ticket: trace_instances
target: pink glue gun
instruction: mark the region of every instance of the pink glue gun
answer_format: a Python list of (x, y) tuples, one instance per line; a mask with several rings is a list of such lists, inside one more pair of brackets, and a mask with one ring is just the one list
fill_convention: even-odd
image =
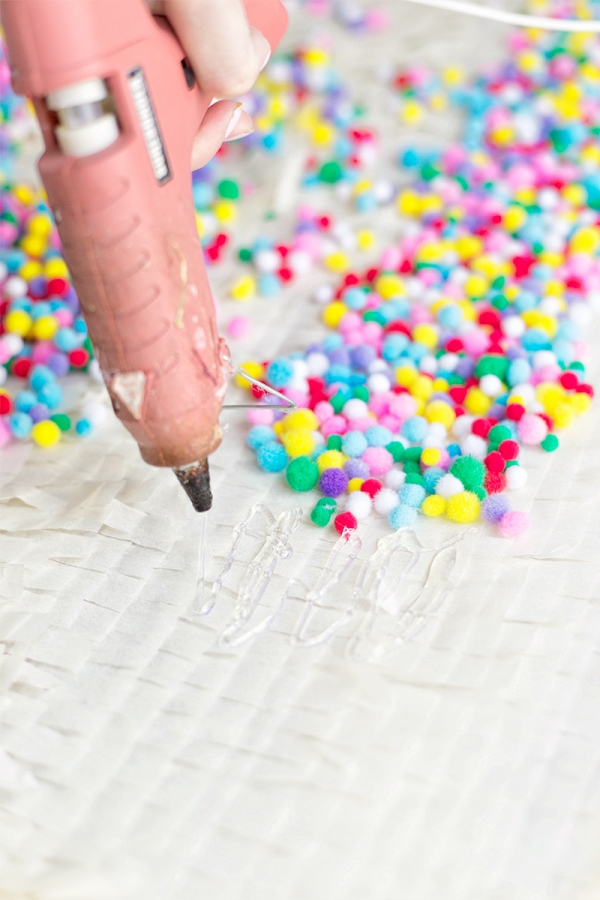
[[(151, 465), (172, 467), (197, 511), (206, 511), (212, 504), (207, 458), (223, 440), (219, 417), (231, 368), (227, 346), (217, 333), (215, 307), (198, 238), (191, 187), (190, 163), (194, 136), (213, 98), (201, 93), (182, 49), (165, 19), (152, 17), (143, 0), (2, 0), (0, 8), (15, 92), (31, 97), (44, 135), (45, 149), (38, 166), (58, 228), (64, 253), (116, 415), (138, 442), (143, 459)], [(286, 29), (287, 15), (279, 0), (243, 0), (249, 24), (261, 31), (274, 49)]]

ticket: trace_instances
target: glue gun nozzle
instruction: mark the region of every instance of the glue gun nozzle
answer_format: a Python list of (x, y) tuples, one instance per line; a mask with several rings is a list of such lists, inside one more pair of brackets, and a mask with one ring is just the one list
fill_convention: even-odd
[(190, 465), (177, 468), (173, 470), (176, 476), (189, 498), (194, 508), (198, 512), (206, 512), (212, 507), (212, 495), (210, 485), (210, 479), (209, 468), (207, 459), (203, 459)]

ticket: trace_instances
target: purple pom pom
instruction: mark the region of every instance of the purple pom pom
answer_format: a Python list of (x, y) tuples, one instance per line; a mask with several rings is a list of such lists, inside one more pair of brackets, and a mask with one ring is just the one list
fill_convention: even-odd
[(502, 494), (492, 494), (483, 501), (481, 508), (481, 516), (484, 521), (490, 524), (497, 524), (511, 507), (510, 502), (506, 496)]
[(348, 460), (344, 465), (344, 470), (348, 478), (348, 479), (359, 478), (368, 478), (370, 474), (370, 469), (366, 462), (357, 458)]
[(319, 483), (320, 490), (325, 496), (334, 498), (339, 496), (346, 491), (348, 484), (348, 477), (342, 469), (336, 468), (331, 468), (323, 471)]

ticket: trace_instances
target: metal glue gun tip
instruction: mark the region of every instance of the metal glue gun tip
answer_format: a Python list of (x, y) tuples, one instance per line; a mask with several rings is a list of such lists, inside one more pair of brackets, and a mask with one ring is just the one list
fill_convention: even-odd
[(194, 508), (198, 512), (207, 512), (212, 506), (213, 499), (210, 486), (210, 476), (208, 462), (206, 458), (190, 465), (173, 469), (176, 476), (189, 498)]

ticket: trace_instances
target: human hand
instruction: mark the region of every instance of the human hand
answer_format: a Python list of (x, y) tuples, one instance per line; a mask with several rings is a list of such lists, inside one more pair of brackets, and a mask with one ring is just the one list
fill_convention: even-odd
[(254, 131), (252, 120), (233, 99), (249, 91), (259, 73), (268, 61), (271, 51), (269, 43), (261, 33), (248, 24), (241, 0), (146, 0), (153, 14), (167, 17), (187, 55), (203, 93), (218, 99), (207, 111), (195, 139), (192, 154), (192, 169), (200, 168), (214, 156), (223, 142), (240, 138)]

